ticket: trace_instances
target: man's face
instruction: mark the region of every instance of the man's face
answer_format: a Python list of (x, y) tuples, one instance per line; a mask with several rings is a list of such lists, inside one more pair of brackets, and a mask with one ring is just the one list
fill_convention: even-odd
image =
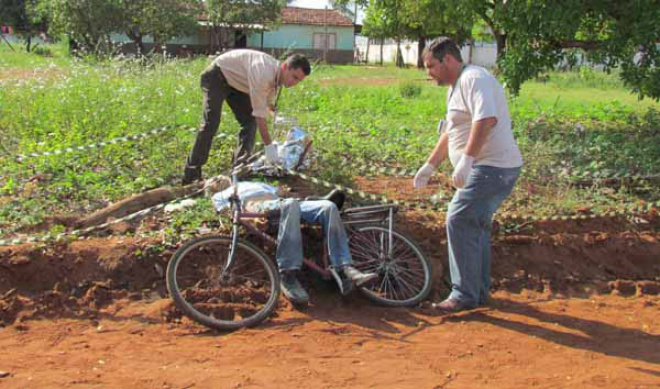
[(428, 52), (424, 57), (424, 62), (426, 69), (428, 75), (436, 81), (438, 85), (449, 83), (447, 80), (449, 75), (447, 66), (445, 62), (434, 57)]
[(282, 84), (287, 88), (293, 87), (303, 80), (306, 76), (302, 69), (292, 69), (287, 66), (287, 64), (283, 64), (282, 70)]

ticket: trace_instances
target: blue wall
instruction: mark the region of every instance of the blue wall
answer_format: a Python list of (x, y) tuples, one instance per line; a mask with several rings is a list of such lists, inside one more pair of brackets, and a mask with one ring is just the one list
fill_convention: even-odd
[[(171, 39), (167, 41), (167, 44), (187, 45), (206, 45), (209, 43), (208, 34), (200, 29), (196, 35), (171, 38)], [(133, 42), (124, 34), (111, 34), (111, 41), (119, 43), (126, 43)], [(149, 44), (153, 43), (153, 38), (150, 36), (145, 36), (142, 43)]]
[[(313, 39), (314, 33), (336, 33), (336, 49), (353, 51), (354, 35), (353, 27), (318, 26), (306, 25), (290, 25), (281, 25), (278, 30), (264, 32), (264, 48), (284, 48), (313, 49)], [(247, 47), (261, 48), (261, 33), (255, 32), (248, 37)]]

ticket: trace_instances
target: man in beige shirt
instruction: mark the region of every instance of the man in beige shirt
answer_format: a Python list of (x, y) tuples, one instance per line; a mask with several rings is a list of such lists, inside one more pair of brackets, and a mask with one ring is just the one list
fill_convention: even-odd
[(212, 142), (220, 123), (222, 106), (225, 99), (241, 126), (238, 140), (238, 144), (233, 157), (234, 165), (249, 156), (252, 150), (257, 126), (265, 146), (265, 155), (270, 162), (277, 162), (277, 150), (275, 145), (271, 143), (267, 122), (268, 110), (274, 110), (279, 92), (282, 86), (289, 88), (296, 85), (310, 74), (311, 68), (307, 58), (298, 54), (291, 55), (282, 63), (266, 53), (253, 50), (237, 49), (222, 54), (215, 59), (201, 75), (201, 86), (203, 93), (203, 119), (192, 150), (187, 160), (183, 180), (184, 186), (202, 178), (201, 167), (207, 162)]

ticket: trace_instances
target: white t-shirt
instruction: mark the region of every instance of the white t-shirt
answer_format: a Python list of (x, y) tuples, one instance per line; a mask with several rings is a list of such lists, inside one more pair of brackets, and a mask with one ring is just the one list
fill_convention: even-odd
[(471, 65), (464, 68), (454, 88), (449, 88), (447, 95), (447, 124), (444, 130), (448, 132), (449, 140), (449, 155), (452, 165), (456, 166), (467, 145), (473, 122), (493, 116), (497, 121), (475, 161), (475, 165), (485, 165), (504, 168), (522, 167), (522, 156), (513, 136), (511, 125), (511, 120), (504, 90), (495, 77), (483, 68)]

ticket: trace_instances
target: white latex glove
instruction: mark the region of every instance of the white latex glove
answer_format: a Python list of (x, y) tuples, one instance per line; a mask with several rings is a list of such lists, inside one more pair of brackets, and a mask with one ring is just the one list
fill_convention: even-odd
[(473, 167), (474, 162), (475, 158), (467, 154), (463, 153), (458, 163), (454, 169), (452, 176), (453, 184), (455, 187), (459, 189), (464, 187), (467, 181), (469, 175)]
[(418, 171), (415, 176), (413, 181), (413, 185), (414, 189), (421, 189), (427, 185), (436, 168), (436, 167), (429, 163), (425, 163)]
[(271, 163), (272, 164), (278, 164), (279, 162), (279, 157), (277, 149), (277, 145), (273, 143), (270, 144), (265, 146), (265, 154), (267, 161)]

